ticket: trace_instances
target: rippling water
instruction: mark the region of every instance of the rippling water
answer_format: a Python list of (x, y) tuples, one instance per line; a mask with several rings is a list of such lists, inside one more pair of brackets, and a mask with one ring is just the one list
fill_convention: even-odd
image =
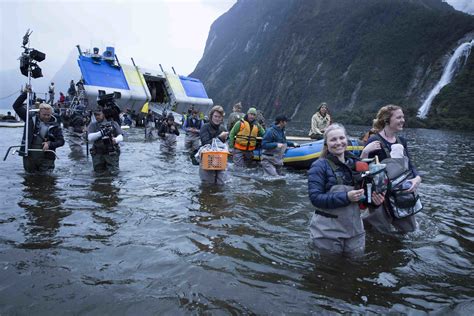
[[(197, 167), (190, 164), (183, 150), (183, 138), (179, 136), (177, 155), (168, 156), (160, 154), (158, 141), (143, 142), (143, 130), (135, 129), (129, 131), (122, 149), (120, 174), (112, 177), (94, 176), (90, 159), (71, 156), (68, 146), (60, 148), (55, 172), (50, 176), (25, 175), (20, 157), (12, 156), (0, 164), (3, 176), (0, 219), (0, 314), (185, 314), (194, 313), (227, 314), (305, 314), (322, 312), (381, 313), (436, 312), (442, 314), (474, 314), (473, 258), (474, 244), (473, 195), (474, 191), (473, 134), (426, 130), (406, 130), (411, 152), (424, 181), (420, 189), (425, 208), (418, 216), (420, 230), (401, 239), (395, 239), (368, 231), (366, 257), (356, 260), (337, 258), (319, 258), (311, 247), (308, 227), (312, 209), (307, 194), (306, 172), (288, 172), (285, 180), (263, 180), (259, 169), (247, 175), (232, 172), (233, 181), (221, 188), (200, 185)], [(9, 145), (18, 145), (22, 130), (1, 128), (0, 133), (1, 155)], [(351, 127), (352, 134), (359, 135), (365, 128)]]

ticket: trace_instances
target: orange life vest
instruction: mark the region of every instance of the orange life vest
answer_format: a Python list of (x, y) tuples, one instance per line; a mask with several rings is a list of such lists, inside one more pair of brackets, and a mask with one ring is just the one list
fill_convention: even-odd
[(245, 120), (241, 120), (240, 125), (240, 129), (235, 138), (234, 148), (245, 151), (253, 151), (256, 147), (256, 143), (257, 139), (256, 138), (258, 134), (259, 129), (256, 122), (250, 130), (250, 123)]

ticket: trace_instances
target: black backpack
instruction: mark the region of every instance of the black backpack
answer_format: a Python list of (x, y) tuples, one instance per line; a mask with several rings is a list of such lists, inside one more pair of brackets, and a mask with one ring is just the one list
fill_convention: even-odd
[(420, 197), (417, 192), (407, 192), (403, 187), (403, 183), (410, 178), (412, 174), (410, 169), (399, 176), (395, 178), (390, 180), (385, 201), (387, 207), (393, 217), (399, 219), (405, 218), (413, 215), (419, 212), (424, 208), (421, 202)]
[[(404, 182), (411, 179), (412, 175), (411, 169), (395, 176), (389, 177), (389, 182), (385, 199), (385, 205), (393, 218), (400, 219), (412, 216), (423, 209), (419, 194), (415, 192), (407, 192), (403, 186)], [(387, 157), (390, 157), (390, 153), (380, 135), (376, 134)], [(397, 135), (396, 139), (396, 143), (402, 144)], [(383, 159), (382, 163), (387, 160)]]

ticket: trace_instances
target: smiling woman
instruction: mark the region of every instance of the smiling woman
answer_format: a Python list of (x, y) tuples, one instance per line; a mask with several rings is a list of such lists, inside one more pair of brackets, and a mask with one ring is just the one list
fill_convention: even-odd
[[(313, 215), (310, 226), (311, 237), (315, 246), (320, 252), (339, 253), (351, 256), (362, 254), (365, 248), (365, 233), (358, 203), (364, 193), (364, 189), (355, 189), (353, 175), (358, 158), (346, 151), (347, 147), (347, 137), (345, 127), (336, 123), (329, 126), (324, 133), (325, 145), (321, 157), (313, 163), (308, 174), (308, 190), (311, 203), (317, 208)], [(383, 202), (383, 197), (375, 192), (372, 197), (374, 204), (379, 205)]]
[[(402, 137), (396, 135), (403, 130), (405, 122), (403, 110), (400, 106), (390, 104), (383, 107), (379, 110), (373, 122), (373, 128), (377, 133), (371, 136), (361, 154), (361, 158), (372, 158), (377, 156), (382, 162), (386, 159), (391, 157), (390, 152), (395, 144), (399, 144), (403, 145), (404, 154), (408, 159), (408, 168), (411, 172), (410, 186), (406, 191), (412, 193), (416, 191), (422, 180), (411, 160), (406, 140)], [(406, 233), (415, 231), (417, 227), (417, 223), (414, 215), (399, 219), (390, 214), (390, 210), (381, 207), (372, 211), (370, 216), (365, 219), (365, 223), (383, 233), (389, 233), (393, 232), (392, 225), (398, 233)]]

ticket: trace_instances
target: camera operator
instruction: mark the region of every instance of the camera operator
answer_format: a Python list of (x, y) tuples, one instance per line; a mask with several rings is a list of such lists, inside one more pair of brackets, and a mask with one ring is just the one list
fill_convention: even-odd
[[(64, 145), (64, 139), (60, 125), (56, 118), (53, 115), (53, 109), (48, 103), (40, 103), (38, 112), (29, 116), (28, 129), (26, 131), (26, 124), (23, 132), (22, 145), (20, 149), (20, 155), (23, 156), (23, 163), (24, 169), (28, 172), (39, 172), (52, 171), (55, 166), (54, 162), (56, 157), (54, 153), (49, 151), (55, 151), (55, 149)], [(31, 92), (31, 89), (28, 85), (25, 90), (17, 99), (13, 104), (13, 108), (20, 118), (26, 122), (27, 110), (27, 106), (23, 104), (27, 97), (27, 91)], [(25, 156), (25, 143), (26, 135), (28, 135), (28, 154)]]
[(74, 108), (72, 115), (70, 117), (69, 126), (68, 131), (69, 129), (69, 145), (72, 152), (78, 153), (82, 153), (83, 138), (86, 127), (86, 123), (87, 119), (85, 116), (85, 109), (83, 105), (79, 105)]
[(100, 108), (94, 111), (95, 120), (88, 127), (88, 141), (93, 143), (90, 153), (91, 153), (94, 171), (99, 172), (108, 171), (114, 173), (118, 172), (119, 168), (119, 163), (120, 149), (119, 144), (123, 139), (122, 131), (119, 124), (116, 122), (107, 120), (102, 109)]

